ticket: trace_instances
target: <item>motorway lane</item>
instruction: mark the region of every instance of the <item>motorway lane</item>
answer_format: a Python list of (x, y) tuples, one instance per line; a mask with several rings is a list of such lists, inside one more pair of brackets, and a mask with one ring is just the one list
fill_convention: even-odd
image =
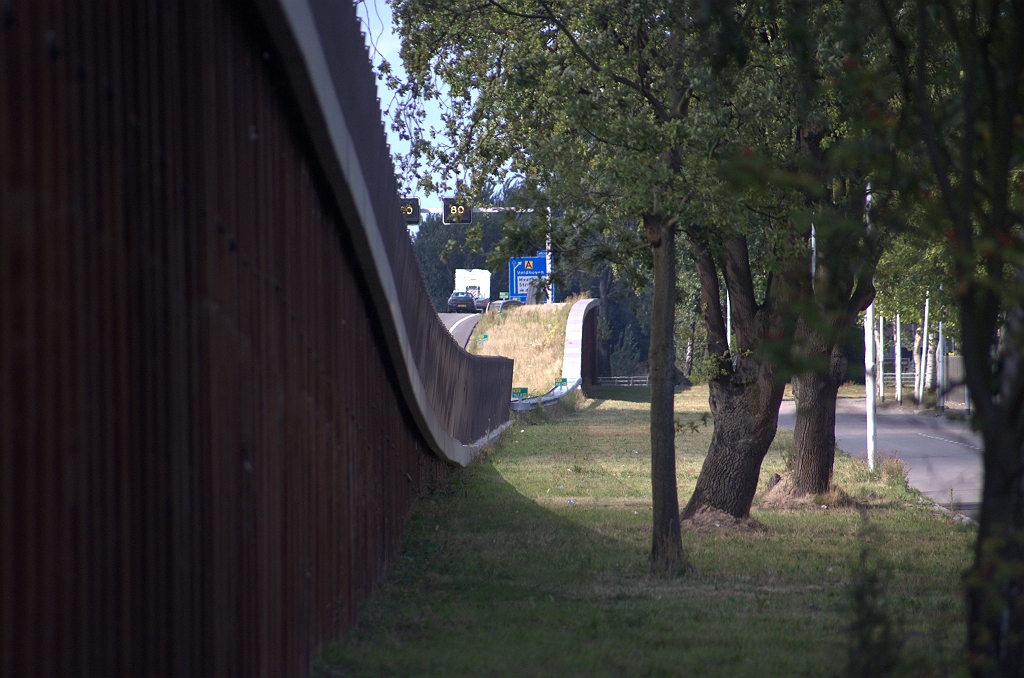
[(481, 314), (477, 313), (440, 313), (439, 316), (445, 326), (459, 345), (465, 348), (468, 343), (473, 330), (481, 318)]
[[(965, 513), (976, 515), (981, 499), (982, 479), (981, 438), (967, 423), (932, 414), (915, 414), (907, 410), (880, 408), (877, 412), (876, 450), (896, 453), (908, 466), (910, 484), (943, 506), (949, 505), (951, 489), (956, 506)], [(841, 399), (837, 402), (836, 423), (837, 448), (866, 460), (866, 420), (864, 399)], [(795, 402), (786, 400), (780, 410), (779, 426), (793, 429), (795, 418)]]

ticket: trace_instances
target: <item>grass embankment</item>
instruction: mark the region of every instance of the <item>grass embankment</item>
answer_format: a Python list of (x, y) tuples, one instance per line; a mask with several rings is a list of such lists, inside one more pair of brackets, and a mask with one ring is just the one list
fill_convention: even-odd
[[(892, 676), (959, 674), (963, 631), (958, 574), (967, 567), (974, 528), (961, 526), (922, 505), (897, 472), (871, 475), (863, 464), (840, 453), (834, 475), (839, 486), (862, 503), (858, 511), (843, 494), (814, 498), (814, 502), (791, 510), (754, 506), (753, 518), (761, 529), (736, 529), (706, 521), (700, 530), (687, 529), (682, 536), (692, 569), (678, 578), (653, 577), (646, 567), (651, 531), (647, 388), (603, 388), (571, 410), (514, 425), (495, 449), (419, 500), (406, 530), (402, 551), (348, 639), (328, 648), (319, 669), (322, 675), (367, 676), (839, 676), (845, 665), (852, 621), (851, 584), (862, 580), (857, 563), (864, 547), (882, 573), (884, 606), (906, 639), (901, 666)], [(707, 406), (707, 388), (695, 388), (676, 396), (678, 417), (699, 427), (684, 426), (677, 439), (680, 499), (691, 494), (711, 435), (711, 425), (699, 425)], [(793, 432), (781, 429), (763, 465), (761, 493), (771, 473), (784, 471)]]
[[(575, 299), (571, 299), (565, 303), (522, 306), (506, 309), (500, 314), (487, 313), (479, 321), (470, 340), (470, 352), (483, 355), (499, 355), (514, 359), (513, 387), (524, 387), (529, 389), (529, 396), (544, 394), (554, 387), (554, 380), (561, 377), (567, 319)], [(483, 342), (477, 341), (485, 333), (489, 338)]]

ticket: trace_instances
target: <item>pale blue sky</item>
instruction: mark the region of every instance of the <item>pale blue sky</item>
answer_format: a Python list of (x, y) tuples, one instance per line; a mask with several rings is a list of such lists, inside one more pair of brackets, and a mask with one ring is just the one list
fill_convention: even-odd
[[(363, 29), (375, 66), (379, 64), (382, 58), (388, 61), (396, 75), (403, 78), (405, 74), (399, 53), (401, 45), (400, 39), (393, 31), (391, 8), (385, 0), (357, 0), (356, 5), (357, 13), (363, 25)], [(387, 108), (394, 96), (382, 81), (378, 81), (378, 96), (385, 111), (385, 123), (392, 152), (407, 153), (409, 149), (408, 143), (403, 141), (390, 128), (390, 120), (387, 116)], [(421, 193), (414, 196), (420, 198), (422, 207), (441, 209), (441, 196), (434, 194), (428, 197)], [(437, 110), (432, 111), (428, 110), (428, 118), (426, 122), (428, 126), (440, 127), (440, 117)]]

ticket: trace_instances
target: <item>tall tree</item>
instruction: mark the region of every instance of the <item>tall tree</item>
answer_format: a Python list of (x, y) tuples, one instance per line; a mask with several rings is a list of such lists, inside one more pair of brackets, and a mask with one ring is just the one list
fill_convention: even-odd
[(875, 13), (892, 44), (895, 67), (908, 114), (902, 123), (913, 131), (924, 166), (915, 181), (906, 181), (906, 197), (920, 206), (926, 231), (946, 245), (953, 262), (961, 341), (976, 426), (984, 437), (982, 506), (973, 565), (966, 579), (968, 641), (972, 675), (980, 677), (1024, 676), (1024, 365), (1024, 213), (1024, 185), (1024, 4), (1018, 1), (877, 0), (862, 7)]
[[(710, 402), (714, 424), (712, 440), (694, 491), (684, 511), (684, 517), (691, 517), (704, 508), (718, 509), (739, 517), (748, 517), (762, 463), (777, 431), (779, 408), (783, 397), (784, 381), (780, 379), (777, 364), (765, 350), (766, 344), (788, 345), (793, 335), (792, 294), (803, 271), (792, 257), (782, 259), (780, 271), (769, 273), (765, 281), (763, 296), (757, 294), (751, 269), (747, 236), (730, 237), (724, 244), (720, 266), (705, 236), (691, 229), (691, 248), (701, 282), (701, 301), (707, 329), (707, 344), (714, 363), (713, 374), (709, 380)], [(736, 351), (732, 352), (728, 344), (719, 281), (720, 269), (732, 303), (732, 323), (736, 336)]]
[[(794, 442), (793, 485), (797, 493), (823, 493), (830, 485), (835, 449), (835, 410), (837, 393), (848, 369), (843, 348), (851, 328), (874, 297), (873, 274), (888, 235), (897, 221), (889, 207), (892, 192), (875, 190), (871, 201), (866, 201), (870, 177), (887, 169), (878, 156), (891, 157), (893, 130), (884, 125), (863, 123), (877, 118), (879, 93), (867, 91), (861, 86), (861, 70), (878, 68), (887, 56), (879, 40), (867, 40), (846, 26), (850, 18), (844, 4), (795, 0), (780, 5), (773, 27), (788, 46), (788, 52), (776, 55), (788, 95), (790, 135), (764, 136), (746, 156), (729, 165), (734, 181), (746, 179), (794, 192), (794, 199), (766, 207), (789, 222), (799, 244), (788, 255), (803, 260), (804, 273), (797, 282), (792, 301), (797, 322), (793, 342), (774, 354), (784, 374), (791, 377), (797, 406)], [(867, 205), (874, 205), (871, 228), (866, 228)]]

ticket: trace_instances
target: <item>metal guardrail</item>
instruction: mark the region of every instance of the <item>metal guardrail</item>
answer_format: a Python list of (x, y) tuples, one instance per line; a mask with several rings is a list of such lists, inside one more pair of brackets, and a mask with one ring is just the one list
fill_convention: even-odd
[(598, 381), (599, 385), (606, 386), (649, 386), (649, 377), (645, 375), (643, 376), (627, 376), (605, 377), (599, 377)]

